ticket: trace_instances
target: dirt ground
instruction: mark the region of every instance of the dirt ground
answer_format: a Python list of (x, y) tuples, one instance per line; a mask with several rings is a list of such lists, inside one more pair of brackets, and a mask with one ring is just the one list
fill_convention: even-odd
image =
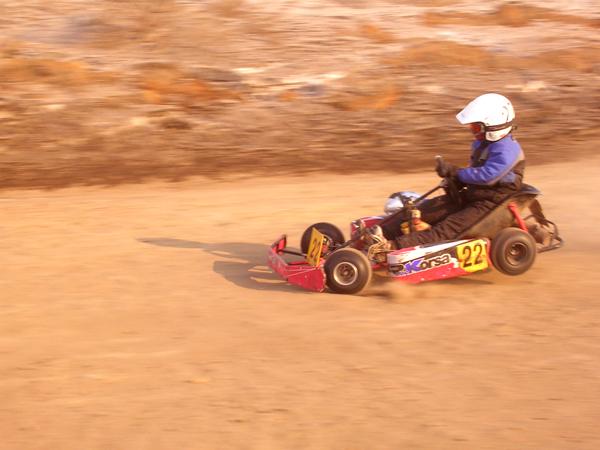
[[(595, 449), (600, 448), (600, 313), (597, 250), (599, 161), (594, 153), (600, 142), (600, 11), (597, 0), (523, 2), (456, 0), (1, 0), (0, 5), (0, 391), (0, 450), (141, 449)], [(285, 231), (295, 244), (308, 224), (325, 220), (345, 227), (353, 218), (380, 212), (387, 195), (402, 188), (424, 191), (438, 181), (430, 169), (437, 153), (456, 163), (465, 163), (469, 137), (453, 117), (471, 98), (491, 90), (507, 95), (517, 107), (518, 137), (528, 157), (527, 181), (543, 190), (542, 203), (567, 240), (564, 249), (541, 255), (529, 273), (512, 278), (494, 272), (407, 288), (379, 277), (361, 297), (308, 293), (282, 282), (265, 267), (267, 246)]]
[(591, 192), (598, 190), (598, 161), (529, 167), (527, 180), (544, 191), (542, 202), (548, 216), (558, 224), (567, 243), (563, 249), (540, 255), (533, 268), (521, 277), (510, 277), (494, 272), (408, 288), (381, 278), (362, 296), (308, 293), (278, 280), (265, 266), (267, 245), (285, 231), (295, 246), (306, 225), (324, 220), (344, 225), (358, 216), (379, 213), (388, 194), (403, 187), (423, 191), (438, 181), (432, 172), (376, 178), (366, 175), (331, 176), (325, 190), (320, 176), (263, 178), (221, 182), (198, 179), (177, 183), (75, 188), (53, 191), (5, 191), (1, 196), (2, 273), (0, 277), (0, 436), (2, 449), (371, 449), (468, 449), (597, 449), (600, 445), (597, 425), (600, 420), (600, 315), (596, 225), (600, 220), (600, 210)]

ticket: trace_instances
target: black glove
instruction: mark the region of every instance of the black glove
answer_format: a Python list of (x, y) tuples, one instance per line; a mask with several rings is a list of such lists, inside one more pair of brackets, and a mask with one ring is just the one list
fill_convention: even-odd
[(440, 161), (436, 166), (436, 171), (438, 175), (442, 178), (456, 178), (458, 173), (459, 167), (445, 161)]

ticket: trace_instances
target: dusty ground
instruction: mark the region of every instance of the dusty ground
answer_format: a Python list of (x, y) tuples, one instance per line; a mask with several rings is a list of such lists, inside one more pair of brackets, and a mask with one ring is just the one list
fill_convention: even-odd
[(284, 449), (433, 449), (595, 449), (599, 448), (600, 394), (600, 317), (596, 227), (600, 214), (591, 192), (598, 190), (597, 161), (529, 167), (528, 181), (544, 190), (543, 204), (548, 215), (560, 225), (567, 244), (562, 250), (541, 255), (529, 273), (513, 278), (494, 273), (407, 288), (381, 280), (364, 297), (308, 293), (282, 283), (264, 267), (267, 245), (285, 230), (295, 243), (306, 225), (325, 219), (343, 226), (357, 216), (379, 212), (386, 195), (399, 188), (425, 189), (437, 181), (431, 172), (374, 179), (363, 175), (333, 176), (323, 191), (320, 177), (255, 179), (228, 183), (198, 180), (175, 184), (163, 183), (107, 188), (89, 187), (50, 191), (5, 191), (1, 197), (2, 273), (0, 277), (0, 449)]

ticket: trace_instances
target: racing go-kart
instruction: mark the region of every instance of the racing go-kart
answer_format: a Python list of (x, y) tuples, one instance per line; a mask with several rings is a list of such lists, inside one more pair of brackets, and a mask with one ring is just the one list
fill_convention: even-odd
[[(433, 193), (442, 188), (458, 205), (462, 201), (459, 187), (452, 178), (446, 177), (435, 187), (421, 196), (413, 192), (403, 191), (394, 193), (387, 199), (385, 215), (369, 216), (352, 221), (350, 225), (350, 239), (346, 241), (341, 230), (333, 224), (322, 222), (316, 223), (307, 228), (301, 238), (300, 252), (287, 248), (287, 236), (283, 235), (269, 247), (268, 264), (273, 270), (290, 283), (314, 291), (320, 292), (326, 289), (337, 293), (356, 294), (368, 286), (374, 270), (386, 270), (388, 275), (399, 281), (411, 284), (472, 274), (492, 267), (507, 275), (518, 275), (527, 271), (533, 264), (538, 253), (562, 247), (563, 241), (555, 224), (546, 218), (537, 197), (542, 193), (532, 186), (524, 184), (519, 192), (507, 198), (454, 240), (394, 250), (378, 239), (375, 230), (401, 215), (409, 218), (412, 212)], [(285, 255), (299, 256), (303, 259), (289, 261)], [(443, 162), (438, 156), (438, 165)]]

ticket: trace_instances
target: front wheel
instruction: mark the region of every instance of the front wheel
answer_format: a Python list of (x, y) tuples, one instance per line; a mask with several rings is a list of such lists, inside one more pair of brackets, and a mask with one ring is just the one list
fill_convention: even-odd
[(537, 250), (535, 240), (529, 233), (517, 228), (512, 227), (503, 230), (492, 240), (491, 251), (491, 258), (495, 268), (507, 275), (519, 275), (527, 271), (533, 264), (537, 254)]
[(372, 275), (372, 270), (368, 258), (361, 252), (352, 248), (343, 248), (332, 253), (326, 260), (324, 266), (327, 286), (334, 292), (344, 294), (356, 294), (363, 290), (370, 282)]
[(331, 223), (322, 222), (320, 223), (316, 223), (307, 228), (304, 232), (301, 238), (301, 249), (302, 253), (307, 253), (310, 243), (311, 235), (313, 226), (326, 237), (325, 248), (330, 250), (335, 247), (344, 243), (345, 241), (344, 235), (340, 229)]

